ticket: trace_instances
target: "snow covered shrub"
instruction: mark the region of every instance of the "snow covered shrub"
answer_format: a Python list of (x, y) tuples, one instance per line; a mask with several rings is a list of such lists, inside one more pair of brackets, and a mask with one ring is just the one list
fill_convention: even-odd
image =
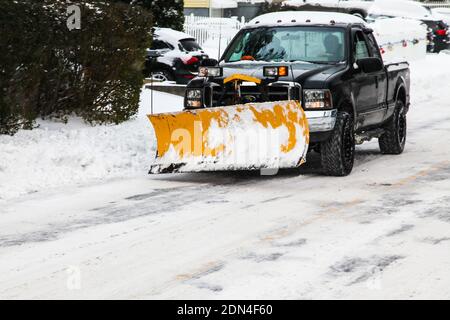
[(108, 122), (119, 123), (128, 119), (136, 113), (138, 109), (140, 91), (143, 83), (143, 73), (142, 73), (146, 50), (150, 46), (151, 36), (151, 16), (147, 11), (138, 6), (125, 4), (117, 2), (113, 4), (97, 4), (97, 9), (85, 9), (81, 12), (83, 17), (81, 30), (74, 30), (72, 42), (74, 50), (73, 67), (77, 74), (75, 86), (79, 95), (73, 102), (83, 106), (76, 112), (89, 122), (101, 123)]
[[(48, 0), (36, 1), (20, 0), (14, 1), (0, 0), (0, 62), (0, 134), (12, 134), (21, 128), (32, 128), (36, 117), (56, 117), (66, 120), (69, 114), (81, 115), (86, 121), (93, 123), (119, 123), (128, 119), (137, 112), (142, 81), (142, 67), (151, 36), (151, 14), (139, 6), (126, 4), (119, 1), (83, 1), (73, 2), (62, 0)], [(81, 29), (69, 30), (67, 23), (68, 18), (67, 7), (71, 4), (77, 4), (81, 10)]]
[(1, 92), (0, 99), (0, 134), (15, 133), (19, 128), (32, 128), (33, 121), (36, 117), (37, 100), (39, 89), (40, 79), (44, 74), (42, 67), (45, 63), (46, 56), (42, 53), (48, 48), (43, 44), (48, 43), (49, 19), (42, 19), (47, 13), (43, 6), (36, 7), (23, 1), (16, 1), (0, 0), (0, 88)]

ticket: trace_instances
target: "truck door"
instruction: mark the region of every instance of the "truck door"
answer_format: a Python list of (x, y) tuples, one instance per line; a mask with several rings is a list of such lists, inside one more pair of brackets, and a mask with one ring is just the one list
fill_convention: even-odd
[[(353, 66), (354, 74), (352, 84), (352, 89), (357, 111), (357, 121), (358, 127), (366, 127), (381, 121), (378, 108), (378, 92), (377, 87), (378, 77), (378, 73), (371, 73), (369, 74), (365, 73), (356, 65), (356, 60), (371, 57), (371, 53), (364, 34), (359, 28), (352, 31), (353, 37)], [(381, 113), (381, 119), (383, 116)]]
[[(382, 110), (383, 118), (387, 110), (387, 101), (388, 81), (387, 72), (385, 68), (377, 73), (376, 74), (376, 81), (378, 96), (378, 108)], [(380, 51), (379, 47), (373, 34), (372, 33), (366, 34), (367, 38), (371, 56), (383, 60)]]

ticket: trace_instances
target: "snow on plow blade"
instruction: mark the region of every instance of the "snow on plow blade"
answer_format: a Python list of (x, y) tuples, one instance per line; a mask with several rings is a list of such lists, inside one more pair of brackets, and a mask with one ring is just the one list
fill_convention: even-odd
[(157, 140), (157, 156), (150, 169), (150, 173), (190, 172), (240, 170), (291, 168), (299, 166), (304, 163), (309, 141), (309, 132), (307, 120), (303, 110), (298, 101), (282, 101), (278, 102), (258, 103), (191, 110), (175, 113), (157, 114), (148, 116), (154, 128)]

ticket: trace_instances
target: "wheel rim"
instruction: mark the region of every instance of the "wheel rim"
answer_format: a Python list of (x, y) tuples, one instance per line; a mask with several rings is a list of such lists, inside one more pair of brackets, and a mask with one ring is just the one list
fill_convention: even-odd
[(157, 72), (152, 74), (152, 80), (161, 81), (161, 82), (168, 81), (168, 79), (166, 75), (162, 72)]

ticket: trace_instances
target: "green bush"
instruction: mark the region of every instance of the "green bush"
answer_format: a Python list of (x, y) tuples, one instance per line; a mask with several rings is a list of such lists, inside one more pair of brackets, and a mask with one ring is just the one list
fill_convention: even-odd
[(155, 27), (167, 28), (171, 28), (176, 30), (183, 31), (184, 27), (184, 0), (119, 0), (126, 3), (131, 3), (140, 5), (152, 12), (154, 18), (153, 22)]
[(81, 10), (81, 30), (69, 30), (67, 23), (68, 18), (66, 1), (50, 0), (35, 1), (21, 0), (16, 1), (0, 0), (0, 61), (2, 61), (0, 72), (0, 134), (13, 134), (20, 128), (28, 129), (32, 128), (37, 117), (56, 117), (66, 120), (68, 115), (74, 114), (91, 123), (119, 123), (128, 119), (137, 113), (142, 82), (142, 67), (151, 36), (151, 15), (141, 7), (118, 2), (84, 1), (77, 2)]

